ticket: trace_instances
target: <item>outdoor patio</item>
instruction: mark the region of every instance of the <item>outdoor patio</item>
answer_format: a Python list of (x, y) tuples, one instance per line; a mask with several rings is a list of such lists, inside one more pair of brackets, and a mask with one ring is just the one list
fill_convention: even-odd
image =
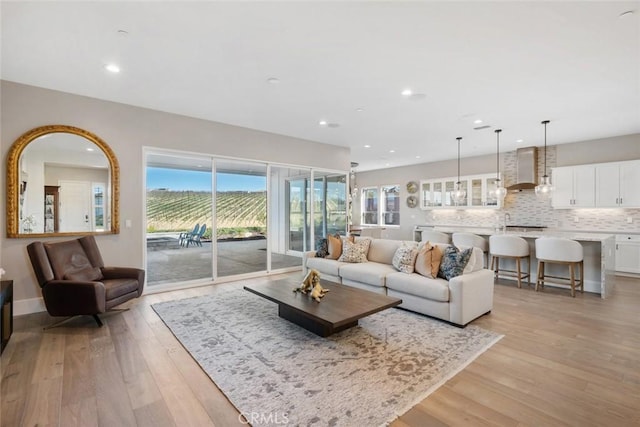
[[(183, 247), (178, 244), (178, 233), (157, 233), (149, 236), (147, 256), (147, 282), (149, 286), (168, 283), (195, 280), (212, 277), (212, 242), (203, 242), (201, 247), (192, 245), (188, 247)], [(223, 277), (266, 270), (267, 261), (266, 238), (255, 240), (226, 240), (218, 242), (218, 277)], [(293, 267), (302, 267), (302, 258), (287, 255), (272, 253), (272, 270)]]

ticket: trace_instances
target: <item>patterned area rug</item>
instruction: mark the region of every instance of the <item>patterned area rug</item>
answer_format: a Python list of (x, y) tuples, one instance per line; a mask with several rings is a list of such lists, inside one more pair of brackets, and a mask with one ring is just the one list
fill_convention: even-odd
[(387, 424), (408, 410), (467, 365), (503, 336), (471, 325), (461, 329), (433, 319), (399, 309), (389, 309), (360, 320), (359, 325), (327, 338), (321, 338), (277, 316), (277, 305), (245, 290), (235, 289), (219, 291), (211, 295), (155, 304), (153, 308), (182, 344), (241, 413), (254, 426), (283, 425), (346, 426), (374, 426)]

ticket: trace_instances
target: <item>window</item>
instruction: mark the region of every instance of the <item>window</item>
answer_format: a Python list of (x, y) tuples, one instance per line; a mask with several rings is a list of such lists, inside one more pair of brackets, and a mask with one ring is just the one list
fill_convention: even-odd
[(379, 187), (367, 187), (362, 189), (362, 203), (361, 207), (362, 217), (361, 225), (400, 225), (400, 189), (399, 185), (386, 185)]
[(362, 215), (362, 219), (361, 223), (364, 225), (379, 225), (379, 220), (378, 197), (379, 191), (377, 187), (362, 188), (362, 204), (361, 209)]
[(400, 190), (398, 185), (391, 186), (385, 186), (381, 187), (381, 191), (383, 203), (382, 221), (382, 225), (400, 225)]

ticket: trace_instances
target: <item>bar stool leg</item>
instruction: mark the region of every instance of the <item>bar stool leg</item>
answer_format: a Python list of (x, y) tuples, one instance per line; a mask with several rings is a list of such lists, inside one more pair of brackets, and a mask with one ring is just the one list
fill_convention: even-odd
[(570, 273), (571, 289), (571, 296), (574, 297), (575, 297), (575, 268), (574, 270), (575, 263), (570, 263), (569, 266)]
[(582, 260), (580, 263), (580, 287), (581, 293), (584, 293), (584, 263)]
[(535, 288), (536, 293), (538, 290), (540, 289), (538, 288), (543, 286), (544, 270), (544, 262), (539, 260), (538, 262), (537, 277)]
[(527, 285), (530, 286), (531, 284), (531, 257), (529, 256), (527, 256), (528, 275), (527, 276)]
[(517, 280), (518, 288), (521, 288), (521, 270), (520, 257), (516, 258), (516, 264), (517, 276)]

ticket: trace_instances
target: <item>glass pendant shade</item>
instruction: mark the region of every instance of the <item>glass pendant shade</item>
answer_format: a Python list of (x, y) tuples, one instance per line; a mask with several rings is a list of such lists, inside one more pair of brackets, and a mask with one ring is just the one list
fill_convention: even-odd
[(502, 202), (506, 196), (507, 190), (503, 185), (501, 178), (500, 180), (499, 157), (499, 136), (502, 131), (501, 129), (496, 129), (495, 131), (497, 139), (496, 162), (496, 188), (492, 192), (495, 197), (498, 201)]
[(460, 181), (460, 144), (462, 137), (457, 138), (458, 146), (458, 159), (457, 157), (458, 164), (458, 180), (455, 185), (454, 190), (452, 194), (452, 199), (455, 204), (462, 204), (466, 203), (466, 191), (464, 190)]
[(536, 196), (540, 199), (546, 199), (550, 198), (552, 193), (554, 189), (547, 174), (547, 168), (546, 164), (547, 156), (547, 124), (551, 121), (546, 120), (541, 122), (544, 126), (544, 174), (542, 178), (541, 183), (535, 187), (535, 192)]

